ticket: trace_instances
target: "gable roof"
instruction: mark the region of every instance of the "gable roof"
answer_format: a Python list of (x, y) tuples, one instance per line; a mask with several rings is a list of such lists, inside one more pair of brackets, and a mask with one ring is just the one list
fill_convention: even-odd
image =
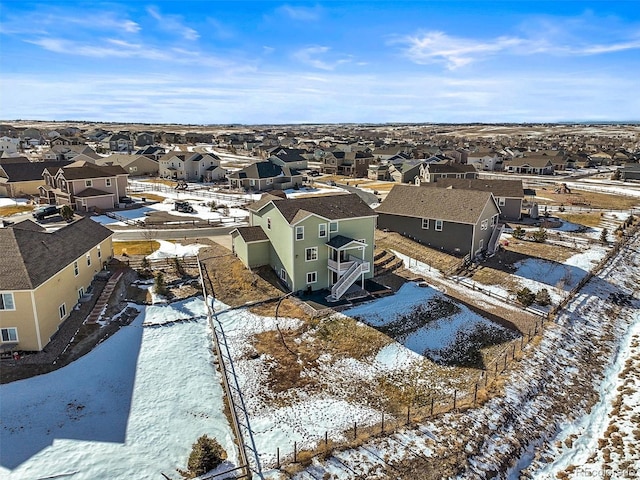
[(85, 254), (92, 248), (112, 235), (112, 231), (88, 218), (84, 217), (56, 231), (50, 233), (34, 224), (31, 220), (26, 220), (15, 225), (0, 229), (0, 249), (3, 253), (0, 257), (0, 269), (3, 273), (0, 277), (0, 290), (16, 290), (33, 289), (43, 283), (59, 271)]
[(299, 172), (286, 166), (282, 167), (269, 161), (263, 161), (251, 164), (239, 171), (235, 172), (229, 176), (229, 178), (238, 179), (243, 179), (247, 178), (260, 179), (277, 177), (283, 175), (288, 176), (299, 175)]
[(72, 180), (113, 177), (120, 175), (128, 175), (126, 171), (119, 165), (111, 166), (101, 166), (87, 162), (74, 162), (66, 166), (55, 169), (46, 169), (50, 174), (57, 175), (61, 169), (62, 170), (62, 174), (66, 180)]
[(247, 227), (239, 227), (230, 233), (232, 233), (237, 231), (246, 243), (268, 241), (269, 239), (262, 227), (258, 226), (251, 226)]
[(490, 192), (496, 197), (523, 198), (524, 194), (523, 184), (521, 179), (508, 180), (486, 179), (467, 179), (439, 178), (437, 181), (426, 185), (444, 188), (448, 188), (485, 191)]
[(250, 211), (257, 212), (271, 202), (280, 212), (289, 224), (294, 224), (312, 214), (331, 220), (377, 216), (376, 212), (370, 207), (356, 194), (339, 194), (314, 197), (307, 197), (288, 199), (284, 199), (270, 195), (265, 195), (258, 201), (248, 207)]
[(442, 163), (425, 163), (425, 167), (429, 172), (434, 174), (443, 173), (467, 173), (476, 172), (476, 168), (472, 165), (462, 164), (452, 163), (454, 164)]
[(0, 170), (4, 171), (9, 182), (15, 182), (43, 180), (43, 173), (45, 168), (59, 168), (70, 164), (72, 162), (64, 161), (48, 161), (44, 162), (37, 162), (15, 163), (4, 164), (0, 165)]
[[(436, 219), (457, 223), (476, 224), (487, 203), (491, 201), (495, 202), (491, 193), (477, 190), (450, 189), (408, 185), (395, 185), (376, 210), (379, 213), (421, 218)], [(499, 211), (497, 205), (495, 210)]]

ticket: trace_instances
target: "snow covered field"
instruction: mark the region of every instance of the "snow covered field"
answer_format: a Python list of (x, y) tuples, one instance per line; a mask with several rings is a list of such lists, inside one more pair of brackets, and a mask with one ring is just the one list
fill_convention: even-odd
[[(142, 311), (136, 319), (89, 353), (66, 367), (48, 374), (0, 386), (0, 395), (2, 399), (0, 439), (0, 477), (6, 479), (67, 478), (93, 480), (101, 478), (124, 479), (162, 478), (161, 472), (172, 478), (179, 478), (175, 468), (185, 468), (192, 444), (203, 434), (216, 437), (228, 453), (230, 464), (238, 462), (231, 429), (223, 412), (222, 389), (211, 352), (211, 340), (202, 299), (194, 298), (164, 306), (134, 306)], [(155, 325), (182, 319), (187, 321), (160, 326)]]

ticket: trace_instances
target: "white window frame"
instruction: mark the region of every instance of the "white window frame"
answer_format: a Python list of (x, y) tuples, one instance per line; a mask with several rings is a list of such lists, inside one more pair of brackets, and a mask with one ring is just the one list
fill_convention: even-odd
[(338, 232), (339, 228), (338, 222), (330, 222), (329, 225), (329, 231), (330, 233), (334, 233)]
[(92, 180), (90, 179), (86, 179), (85, 182), (85, 187), (92, 187)]
[(103, 258), (101, 256), (101, 247), (99, 244), (97, 247), (97, 255), (99, 259)]
[(506, 203), (506, 199), (503, 197), (499, 197), (498, 200), (498, 205), (501, 206), (505, 206)]
[(74, 276), (78, 276), (79, 274), (79, 268), (78, 261), (74, 261)]
[(59, 306), (59, 311), (60, 319), (64, 319), (65, 318), (67, 314), (66, 305), (67, 304), (63, 303)]
[(269, 185), (273, 184), (273, 178), (267, 178), (266, 180), (266, 184)]
[(319, 238), (326, 238), (327, 236), (327, 226), (325, 223), (321, 223), (320, 225), (319, 223), (319, 235), (318, 233)]
[(280, 271), (280, 279), (286, 282), (287, 277), (286, 270), (283, 268), (281, 268)]
[(5, 327), (0, 329), (0, 343), (11, 342), (19, 342), (18, 336), (18, 332), (16, 327)]
[(80, 287), (78, 290), (78, 299), (80, 300), (84, 295), (84, 287)]
[(112, 182), (110, 178), (106, 178), (105, 181), (105, 183), (106, 187), (110, 187), (112, 186)]
[[(15, 305), (15, 301), (14, 296), (12, 292), (2, 292), (1, 294), (0, 292), (0, 297), (2, 297), (2, 303), (0, 307), (0, 311), (14, 311), (16, 310)], [(7, 297), (9, 300), (9, 302), (6, 301)], [(10, 307), (7, 305), (10, 304)]]
[(256, 179), (250, 179), (249, 184), (250, 182), (250, 186), (254, 186), (256, 185), (255, 180)]
[(89, 253), (87, 254), (86, 255), (87, 266), (91, 266), (91, 254)]
[(314, 261), (318, 260), (318, 248), (317, 246), (315, 247), (309, 247), (305, 249), (305, 261), (308, 262)]
[(429, 229), (429, 219), (427, 218), (422, 218), (422, 229)]
[(299, 241), (304, 240), (304, 226), (296, 226), (295, 229), (295, 237), (296, 241)]
[(483, 219), (481, 223), (481, 229), (483, 230), (487, 230), (488, 228), (488, 219)]
[(270, 230), (271, 230), (271, 217), (267, 217), (267, 229)]
[(435, 230), (438, 231), (442, 231), (443, 229), (443, 220), (440, 220), (436, 219), (435, 222)]
[(307, 285), (317, 283), (317, 271), (312, 271), (314, 272), (307, 272), (306, 277), (306, 281)]

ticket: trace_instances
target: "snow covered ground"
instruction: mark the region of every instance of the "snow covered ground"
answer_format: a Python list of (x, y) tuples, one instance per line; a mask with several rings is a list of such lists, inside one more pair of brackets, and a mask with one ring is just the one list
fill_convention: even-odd
[(27, 205), (29, 200), (20, 198), (16, 199), (4, 197), (0, 197), (0, 207), (6, 206)]
[(192, 445), (203, 434), (216, 437), (229, 454), (229, 466), (237, 462), (237, 455), (230, 426), (223, 412), (223, 393), (211, 350), (211, 335), (206, 319), (203, 299), (194, 298), (164, 306), (134, 306), (142, 311), (135, 320), (83, 357), (61, 369), (47, 374), (0, 386), (0, 395), (2, 399), (0, 439), (0, 477), (9, 480), (45, 478), (67, 478), (93, 480), (101, 478), (122, 479), (162, 478), (161, 473), (177, 479), (176, 468), (185, 468)]

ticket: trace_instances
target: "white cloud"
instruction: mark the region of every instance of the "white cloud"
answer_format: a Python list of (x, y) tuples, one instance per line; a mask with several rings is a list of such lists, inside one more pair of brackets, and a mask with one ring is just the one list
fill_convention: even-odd
[[(640, 39), (637, 32), (621, 30), (615, 31), (613, 35), (603, 27), (601, 31), (592, 28), (586, 29), (580, 19), (555, 23), (546, 18), (531, 22), (539, 27), (535, 30), (531, 24), (527, 25), (528, 36), (502, 36), (486, 39), (452, 36), (440, 31), (431, 31), (395, 38), (388, 43), (404, 45), (403, 54), (416, 64), (424, 64), (443, 63), (450, 71), (497, 55), (521, 55), (546, 54), (560, 57), (577, 55), (582, 56), (596, 55), (640, 49)], [(598, 44), (592, 40), (597, 38)]]
[(158, 21), (159, 27), (164, 30), (178, 35), (186, 40), (193, 41), (198, 39), (200, 35), (196, 30), (186, 25), (181, 16), (175, 15), (163, 15), (156, 7), (148, 7), (147, 11), (154, 19)]
[(330, 50), (330, 48), (326, 46), (311, 46), (295, 51), (292, 57), (304, 64), (323, 70), (333, 70), (340, 64), (348, 63), (350, 60), (346, 58), (341, 58), (336, 60), (330, 61), (320, 58), (325, 56)]
[(317, 5), (313, 7), (309, 7), (293, 6), (287, 4), (280, 7), (275, 11), (278, 13), (287, 16), (294, 20), (303, 21), (315, 21), (321, 18), (322, 14), (322, 8)]

